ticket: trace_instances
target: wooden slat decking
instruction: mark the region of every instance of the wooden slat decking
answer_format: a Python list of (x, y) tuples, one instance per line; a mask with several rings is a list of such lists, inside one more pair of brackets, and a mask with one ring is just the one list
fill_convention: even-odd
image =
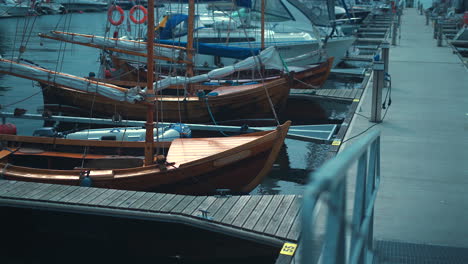
[[(263, 243), (281, 246), (286, 242), (297, 243), (299, 236), (299, 220), (300, 198), (296, 195), (279, 195), (214, 196), (192, 196), (106, 189), (25, 182), (16, 181), (0, 180), (0, 206), (21, 207), (77, 213), (107, 215), (115, 217), (129, 217), (162, 222), (173, 222), (192, 225), (204, 229), (236, 236)], [(202, 216), (202, 211), (208, 212), (207, 218)]]
[(324, 97), (340, 99), (349, 100), (358, 99), (360, 98), (363, 91), (363, 89), (361, 88), (357, 88), (355, 89), (314, 89), (316, 90), (308, 89), (293, 89), (291, 90), (291, 94), (302, 94), (307, 95)]

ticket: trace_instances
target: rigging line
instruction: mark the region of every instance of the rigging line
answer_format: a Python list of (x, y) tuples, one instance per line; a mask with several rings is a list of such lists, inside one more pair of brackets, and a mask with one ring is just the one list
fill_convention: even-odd
[[(35, 22), (36, 24), (37, 16), (35, 16), (33, 20), (32, 25), (30, 27), (29, 33), (25, 41), (26, 42), (22, 44), (25, 46), (27, 46), (31, 37), (34, 26)], [(20, 58), (21, 54), (21, 52), (19, 55)]]
[[(277, 125), (280, 125), (279, 119), (267, 88), (265, 86), (264, 75), (263, 77), (262, 70), (262, 63), (260, 58), (254, 54), (252, 46), (251, 41), (248, 40), (247, 42), (251, 51), (253, 57), (256, 65), (255, 65), (262, 83), (262, 86), (267, 96), (268, 101)], [(245, 26), (242, 26), (243, 31), (245, 36), (248, 37), (247, 32)], [(241, 19), (241, 24), (243, 24), (242, 20)]]
[(2, 108), (9, 107), (22, 102), (26, 101), (42, 92), (40, 89), (39, 91), (33, 94), (22, 99), (12, 103), (6, 105), (2, 105)]

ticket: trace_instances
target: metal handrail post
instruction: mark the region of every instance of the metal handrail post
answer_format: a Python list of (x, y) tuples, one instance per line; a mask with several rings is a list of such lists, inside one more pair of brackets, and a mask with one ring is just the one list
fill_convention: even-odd
[(443, 19), (444, 18), (440, 17), (438, 19), (438, 27), (437, 42), (437, 46), (440, 47), (442, 46), (443, 28)]
[(384, 84), (384, 63), (380, 61), (374, 61), (373, 70), (373, 79), (372, 96), (371, 113), (370, 122), (378, 123), (382, 122), (381, 115), (382, 96), (382, 92)]
[(397, 36), (398, 24), (396, 19), (394, 19), (392, 25), (392, 45), (394, 45), (395, 47), (397, 40)]
[[(382, 51), (382, 59), (384, 63), (384, 73), (388, 74), (389, 72), (389, 57), (390, 45), (387, 41), (383, 41), (380, 46)], [(384, 81), (383, 87), (388, 87), (387, 82)]]
[[(301, 263), (310, 263), (319, 256), (314, 256), (314, 228), (317, 216), (316, 211), (318, 202), (322, 195), (327, 194), (326, 199), (329, 209), (329, 216), (327, 220), (321, 262), (326, 263), (354, 263), (371, 264), (373, 260), (373, 225), (374, 209), (380, 178), (380, 131), (373, 130), (361, 137), (334, 158), (328, 161), (314, 173), (309, 175), (310, 181), (304, 192), (301, 214), (302, 225), (300, 255)], [(355, 196), (353, 212), (353, 220), (351, 224), (351, 240), (349, 255), (347, 249), (346, 230), (349, 226), (346, 217), (346, 178), (349, 168), (358, 160), (358, 166), (356, 172)]]

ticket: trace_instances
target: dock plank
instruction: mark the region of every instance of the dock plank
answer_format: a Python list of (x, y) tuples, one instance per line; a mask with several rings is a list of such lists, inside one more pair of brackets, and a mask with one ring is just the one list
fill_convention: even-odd
[(133, 204), (135, 203), (142, 198), (145, 193), (146, 192), (134, 192), (133, 195), (129, 196), (127, 200), (124, 201), (120, 204), (114, 206), (119, 206), (121, 208), (128, 208)]
[(94, 196), (89, 202), (86, 203), (89, 205), (97, 205), (113, 194), (113, 193), (117, 191), (114, 189), (105, 189), (105, 191), (99, 195), (98, 196)]
[(51, 197), (50, 197), (49, 201), (53, 201), (56, 202), (58, 201), (69, 194), (72, 193), (79, 188), (81, 187), (77, 186), (68, 186), (70, 187), (61, 192), (56, 194), (55, 196)]
[(169, 212), (174, 208), (181, 202), (184, 197), (185, 196), (179, 195), (178, 195), (174, 197), (168, 202), (160, 208), (160, 211), (167, 212)]
[(252, 196), (236, 217), (233, 222), (232, 225), (240, 227), (242, 227), (247, 219), (248, 219), (258, 204), (261, 200), (261, 196), (257, 195), (253, 196)]
[(176, 195), (172, 194), (167, 194), (160, 199), (160, 200), (153, 204), (149, 210), (154, 211), (161, 211), (161, 208), (168, 203), (173, 199), (174, 199)]
[(87, 187), (81, 187), (77, 188), (72, 192), (63, 197), (58, 201), (60, 202), (68, 202), (76, 197), (81, 196), (81, 194), (85, 192)]
[(9, 192), (8, 191), (8, 196), (12, 198), (18, 198), (22, 197), (25, 194), (34, 190), (36, 185), (34, 183), (30, 182), (26, 182), (20, 186), (15, 188)]
[(290, 240), (294, 240), (296, 241), (298, 240), (301, 229), (300, 216), (300, 214), (298, 214), (295, 218), (290, 230), (286, 238)]
[(212, 196), (208, 196), (197, 208), (196, 210), (192, 212), (192, 215), (195, 216), (201, 216), (202, 214), (201, 210), (206, 211), (210, 206), (217, 198), (216, 198)]
[(95, 189), (93, 192), (90, 191), (87, 196), (83, 195), (83, 197), (78, 197), (75, 199), (73, 199), (69, 202), (74, 202), (78, 204), (87, 204), (96, 197), (100, 195), (106, 191), (106, 189), (100, 188), (92, 188)]
[(57, 185), (57, 188), (55, 188), (51, 191), (38, 198), (38, 199), (42, 200), (46, 200), (47, 201), (52, 198), (58, 195), (63, 192), (65, 192), (73, 186), (61, 185)]
[[(99, 188), (86, 187), (82, 187), (80, 188), (81, 192), (75, 194), (74, 196), (70, 197), (62, 199), (63, 201), (72, 204), (76, 204), (80, 201), (89, 196), (95, 193), (98, 189)], [(65, 201), (64, 199), (65, 199), (67, 200)]]
[(228, 197), (217, 197), (217, 198), (210, 206), (207, 210), (209, 210), (208, 211), (214, 219), (214, 216), (223, 205), (228, 199)]
[(195, 196), (185, 196), (179, 203), (179, 204), (170, 210), (170, 212), (179, 213), (181, 213), (195, 198)]
[(207, 196), (199, 196), (192, 200), (192, 202), (180, 213), (188, 215), (192, 215), (193, 212), (197, 210), (198, 206), (205, 200), (206, 200)]
[(275, 236), (280, 237), (287, 237), (288, 233), (292, 226), (297, 215), (299, 214), (301, 202), (301, 198), (297, 197), (296, 196), (292, 203), (285, 216), (280, 224)]
[(238, 214), (246, 204), (250, 198), (250, 196), (241, 196), (239, 200), (236, 203), (231, 209), (229, 213), (222, 219), (222, 222), (226, 224), (231, 224), (235, 219)]
[[(162, 196), (155, 197), (156, 195), (156, 193), (152, 193), (146, 192), (136, 201), (130, 205), (129, 204), (128, 208), (133, 209), (141, 209), (141, 207), (145, 205), (149, 200), (153, 198), (156, 199), (160, 199), (161, 197)], [(147, 206), (143, 207), (146, 208), (146, 207)]]
[(119, 197), (113, 201), (108, 205), (110, 207), (121, 208), (122, 203), (123, 204), (131, 197), (138, 192), (134, 191), (126, 191)]
[(266, 209), (273, 198), (273, 196), (271, 195), (263, 195), (261, 199), (257, 206), (252, 212), (250, 216), (247, 220), (242, 227), (245, 229), (253, 229), (255, 225), (262, 215), (263, 213)]
[(8, 183), (4, 185), (0, 186), (0, 196), (6, 196), (6, 194), (10, 191), (15, 189), (24, 184), (26, 182), (20, 181), (8, 181)]
[(55, 189), (57, 189), (60, 185), (51, 184), (50, 183), (48, 187), (38, 191), (38, 192), (35, 193), (31, 195), (30, 194), (28, 198), (34, 200), (41, 199), (39, 198), (54, 190)]
[(97, 204), (97, 205), (106, 207), (114, 201), (121, 197), (124, 193), (129, 192), (125, 190), (117, 190), (103, 200)]
[[(151, 207), (155, 204), (167, 194), (154, 193), (150, 198), (139, 207), (140, 210), (147, 210), (149, 211)], [(133, 206), (132, 207), (133, 209)]]
[(279, 225), (283, 219), (287, 211), (291, 205), (293, 201), (295, 196), (293, 195), (287, 195), (279, 205), (275, 213), (271, 219), (266, 229), (265, 228), (265, 233), (269, 234), (274, 235), (279, 227)]
[(51, 187), (53, 185), (49, 184), (38, 184), (37, 188), (36, 188), (27, 194), (24, 195), (23, 198), (28, 199), (32, 197), (38, 193), (41, 192), (46, 189)]
[(213, 215), (213, 219), (220, 222), (226, 215), (231, 209), (238, 200), (239, 200), (240, 196), (233, 196), (228, 198), (226, 198), (228, 199), (224, 202), (222, 207)]
[(262, 216), (255, 225), (254, 227), (254, 231), (261, 232), (263, 232), (267, 226), (271, 218), (275, 213), (278, 206), (281, 202), (285, 196), (283, 195), (276, 195), (269, 204)]

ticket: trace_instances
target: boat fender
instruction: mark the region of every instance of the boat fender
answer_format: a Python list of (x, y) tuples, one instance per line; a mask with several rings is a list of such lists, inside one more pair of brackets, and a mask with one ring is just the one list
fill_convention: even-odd
[(190, 128), (185, 124), (179, 123), (176, 123), (169, 125), (168, 129), (172, 129), (178, 132), (179, 133), (181, 138), (191, 138), (192, 136)]
[(17, 129), (15, 125), (10, 123), (5, 123), (7, 124), (1, 124), (0, 127), (0, 134), (4, 134), (15, 135), (17, 134)]
[(82, 171), (80, 174), (80, 186), (85, 187), (92, 187), (92, 180), (90, 176), (89, 177), (90, 172), (89, 170), (87, 171)]
[[(116, 5), (113, 5), (109, 8), (108, 13), (108, 20), (112, 25), (117, 26), (121, 25), (124, 20), (124, 11), (120, 6)], [(113, 12), (116, 11), (120, 14), (120, 18), (117, 21), (112, 18)]]
[(211, 92), (206, 95), (208, 96), (218, 96), (218, 93), (216, 92)]
[[(130, 10), (129, 15), (132, 22), (136, 24), (140, 24), (144, 23), (147, 19), (147, 15), (148, 13), (145, 7), (141, 5), (134, 5)], [(145, 15), (139, 20), (137, 20), (134, 16), (134, 14), (136, 10), (140, 10)]]

